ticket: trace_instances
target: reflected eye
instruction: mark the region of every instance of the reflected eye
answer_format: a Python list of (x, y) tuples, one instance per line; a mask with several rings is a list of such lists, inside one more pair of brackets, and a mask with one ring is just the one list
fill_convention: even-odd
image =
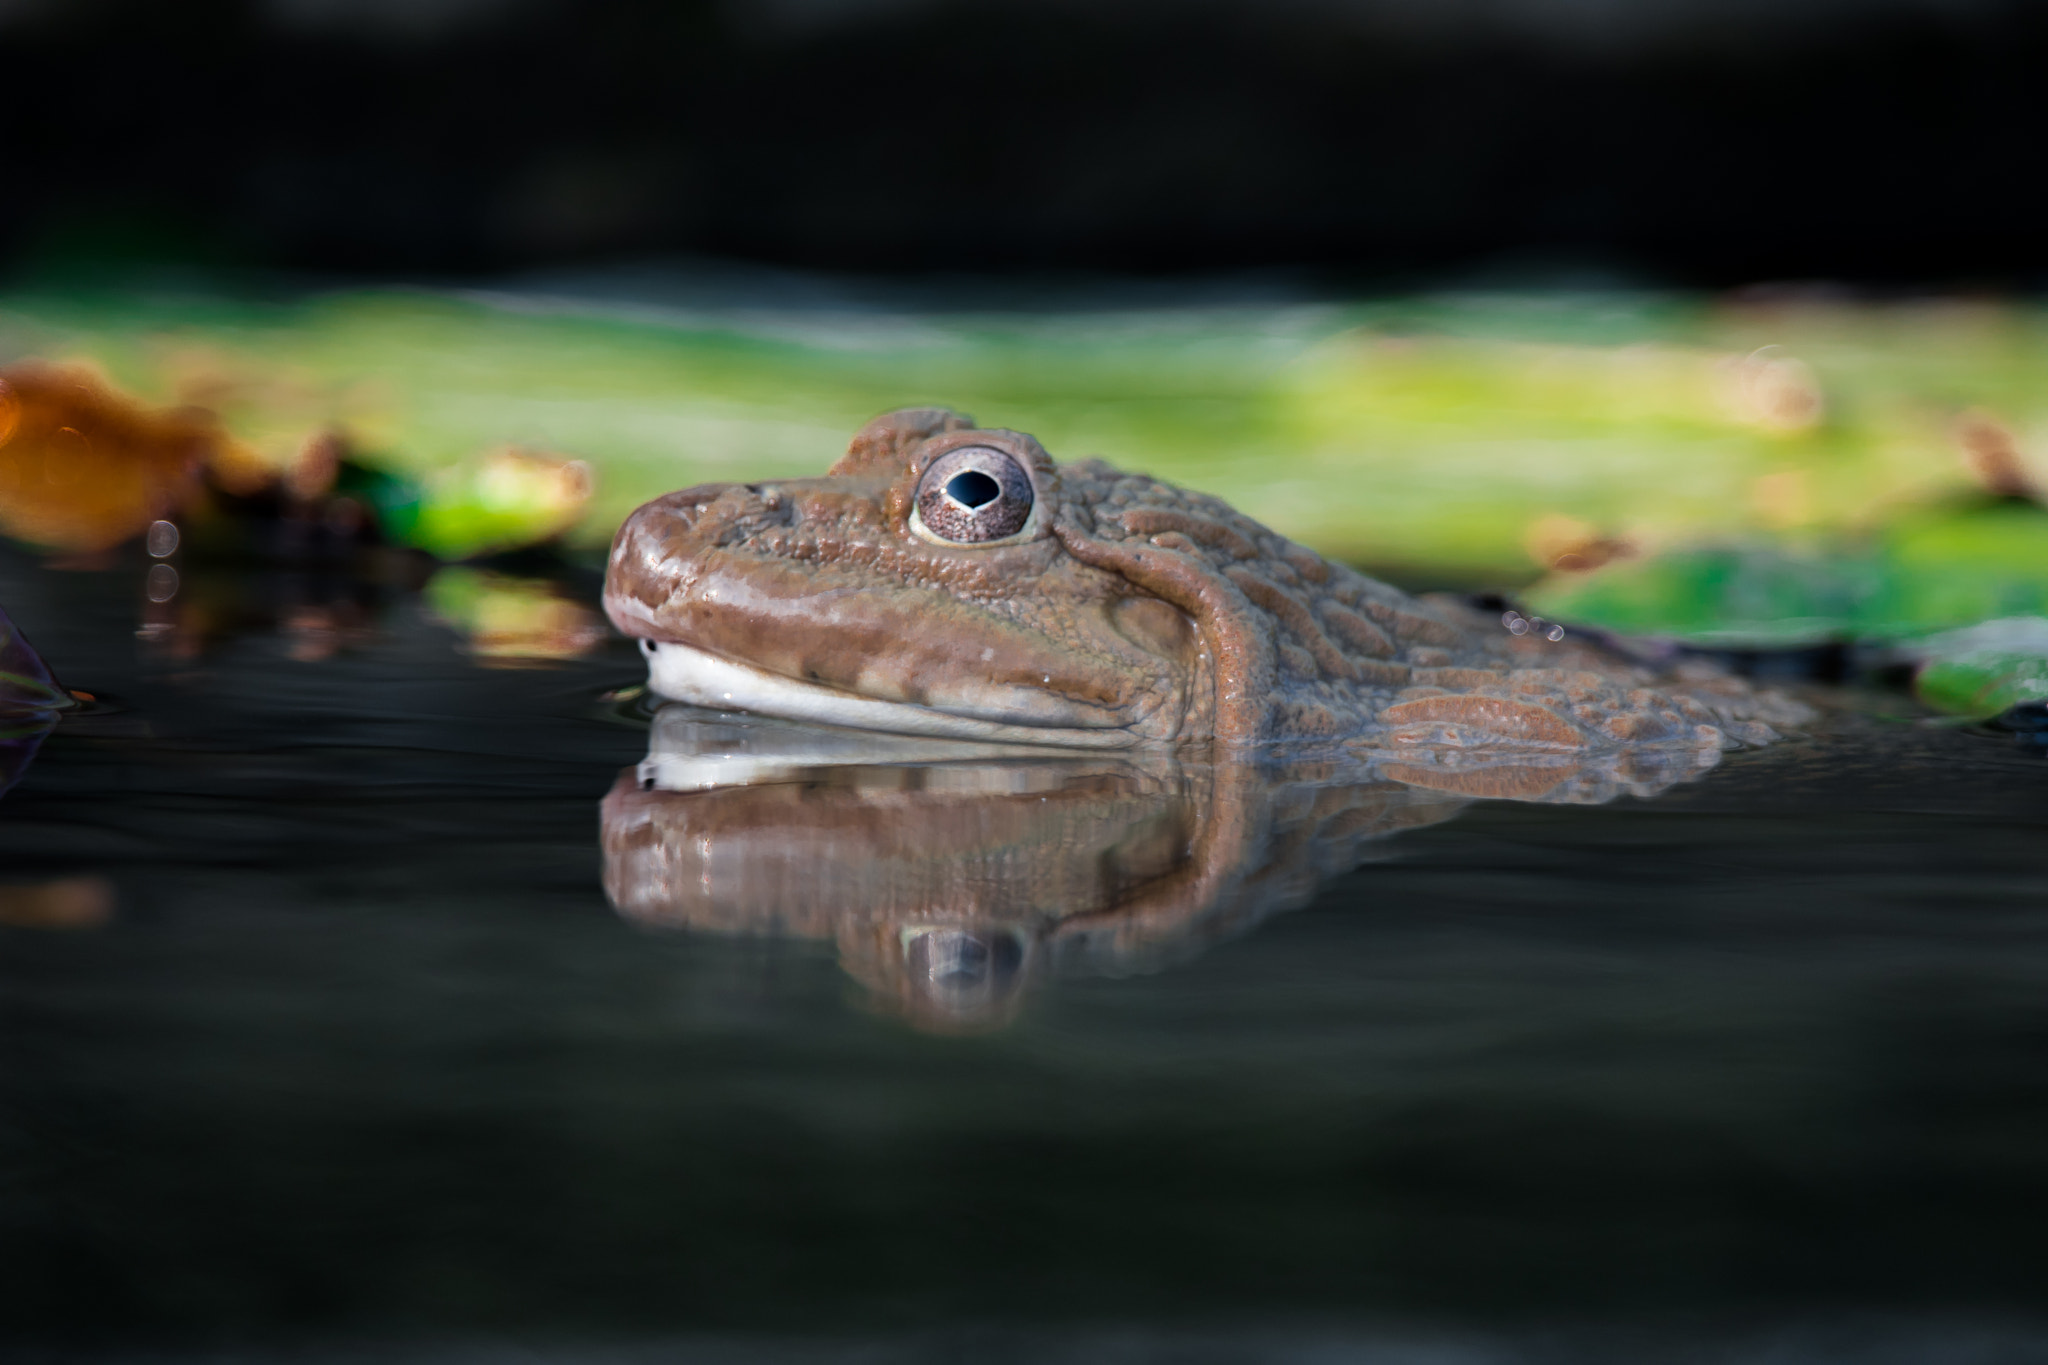
[(939, 540), (960, 544), (974, 544), (1008, 538), (1025, 528), (1035, 499), (1031, 482), (1021, 465), (1009, 454), (989, 447), (965, 447), (941, 456), (926, 469), (918, 489), (917, 510), (924, 528)]
[(905, 946), (913, 979), (920, 982), (921, 992), (936, 1001), (963, 1006), (985, 998), (1001, 999), (1015, 988), (1023, 962), (1023, 948), (1009, 932), (979, 933), (968, 930), (942, 929), (921, 933)]

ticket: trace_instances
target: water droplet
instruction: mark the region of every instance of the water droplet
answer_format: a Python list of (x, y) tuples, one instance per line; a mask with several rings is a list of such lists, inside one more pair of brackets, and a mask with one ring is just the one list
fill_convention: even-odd
[(158, 564), (151, 567), (145, 578), (145, 593), (152, 603), (164, 603), (175, 597), (179, 588), (179, 576), (176, 570), (167, 564)]
[(181, 537), (177, 526), (169, 520), (160, 519), (153, 522), (148, 529), (146, 537), (146, 549), (152, 557), (160, 559), (169, 557), (178, 549)]

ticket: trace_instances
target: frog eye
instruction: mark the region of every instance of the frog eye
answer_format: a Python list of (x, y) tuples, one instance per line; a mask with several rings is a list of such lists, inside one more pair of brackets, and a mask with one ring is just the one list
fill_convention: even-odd
[(951, 450), (931, 463), (919, 483), (916, 506), (923, 529), (934, 539), (953, 544), (974, 544), (1005, 539), (1023, 531), (1030, 517), (1035, 495), (1030, 478), (1015, 457), (994, 448), (975, 446)]

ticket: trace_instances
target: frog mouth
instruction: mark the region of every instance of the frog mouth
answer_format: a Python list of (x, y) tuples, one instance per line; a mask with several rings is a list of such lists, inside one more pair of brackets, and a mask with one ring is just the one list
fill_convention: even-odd
[(1145, 715), (1134, 716), (1119, 725), (1096, 727), (1021, 723), (988, 719), (910, 702), (883, 700), (780, 674), (691, 645), (643, 638), (638, 642), (649, 669), (649, 690), (666, 698), (715, 709), (739, 709), (785, 719), (900, 735), (1096, 750), (1133, 748), (1146, 742)]

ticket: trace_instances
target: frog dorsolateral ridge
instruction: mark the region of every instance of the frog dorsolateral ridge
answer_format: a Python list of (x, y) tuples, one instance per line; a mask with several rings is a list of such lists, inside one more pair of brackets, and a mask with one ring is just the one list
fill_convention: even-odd
[[(1214, 498), (1088, 460), (1058, 466), (1029, 435), (980, 428), (948, 409), (903, 409), (872, 420), (822, 479), (699, 485), (647, 503), (622, 526), (611, 551), (604, 602), (613, 623), (642, 642), (653, 692), (678, 701), (897, 734), (1102, 750), (1209, 741), (1228, 747), (1293, 742), (1333, 744), (1439, 769), (1507, 753), (1526, 758), (1646, 754), (1706, 767), (1725, 749), (1768, 742), (1804, 708), (1698, 663), (1660, 670), (1591, 640), (1511, 630), (1449, 598), (1414, 598), (1290, 542)], [(1514, 795), (1478, 781), (1469, 795)]]

